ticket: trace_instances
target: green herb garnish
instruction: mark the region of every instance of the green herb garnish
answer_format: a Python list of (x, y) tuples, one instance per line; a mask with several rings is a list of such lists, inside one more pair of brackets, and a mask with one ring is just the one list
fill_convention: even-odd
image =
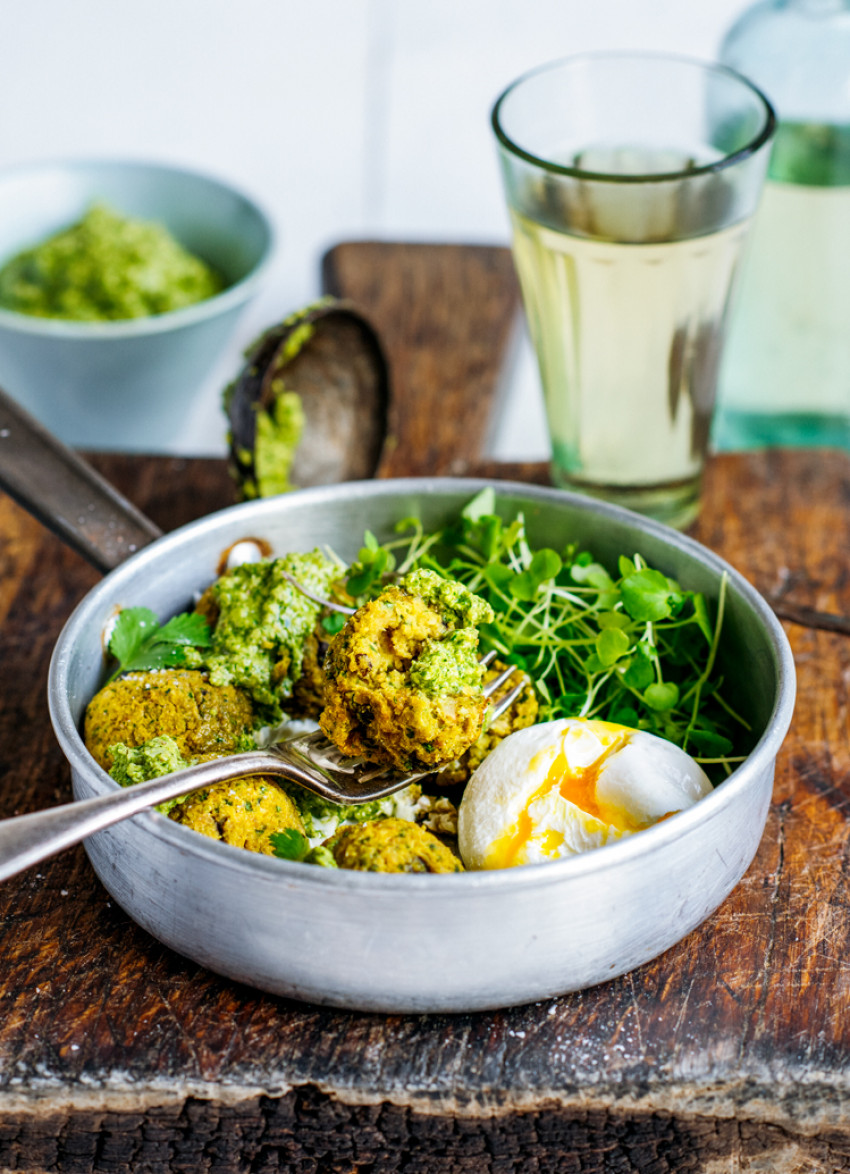
[(346, 616), (339, 612), (333, 612), (321, 618), (320, 622), (324, 631), (330, 635), (336, 635), (343, 627), (346, 620)]
[(310, 849), (309, 841), (305, 835), (296, 828), (288, 828), (282, 831), (270, 833), (269, 838), (275, 856), (279, 858), (299, 861), (304, 859)]
[(382, 577), (392, 572), (395, 567), (395, 559), (387, 547), (379, 545), (374, 535), (368, 530), (364, 536), (364, 545), (359, 551), (357, 560), (352, 564), (346, 586), (348, 593), (355, 598), (365, 595), (373, 585), (382, 586)]
[(207, 647), (211, 643), (209, 626), (203, 617), (194, 613), (183, 613), (160, 625), (157, 616), (147, 607), (125, 608), (119, 613), (108, 642), (108, 649), (118, 662), (118, 667), (112, 675), (110, 681), (124, 673), (184, 666), (186, 662), (185, 648), (190, 647)]

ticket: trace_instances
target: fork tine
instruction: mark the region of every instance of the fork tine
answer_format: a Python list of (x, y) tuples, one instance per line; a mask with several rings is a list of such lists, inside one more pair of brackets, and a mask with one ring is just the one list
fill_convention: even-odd
[(482, 691), (485, 697), (490, 697), (500, 689), (518, 670), (516, 665), (510, 665), (496, 677), (484, 683)]
[[(336, 802), (355, 803), (382, 797), (434, 772), (430, 769), (405, 774), (382, 765), (345, 757), (320, 730), (285, 741), (270, 749), (279, 762), (275, 773), (284, 773), (310, 790)], [(528, 677), (512, 664), (484, 685), (482, 691), (486, 698), (492, 698), (515, 674), (519, 674), (518, 682), (491, 706), (489, 717), (490, 722), (504, 714), (526, 687)], [(483, 667), (489, 665), (497, 655), (494, 649), (479, 658)]]
[(522, 693), (526, 685), (526, 681), (524, 677), (521, 678), (514, 687), (493, 705), (490, 719), (491, 723), (506, 712)]

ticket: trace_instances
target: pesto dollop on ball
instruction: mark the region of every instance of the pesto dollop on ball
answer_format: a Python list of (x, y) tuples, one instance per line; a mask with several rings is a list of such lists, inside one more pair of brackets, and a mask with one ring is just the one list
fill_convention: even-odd
[(482, 669), (477, 659), (478, 625), (493, 619), (491, 606), (464, 586), (427, 570), (413, 572), (358, 609), (331, 642), (325, 662), (326, 690), (320, 725), (328, 737), (345, 754), (405, 770), (431, 770), (457, 758), (476, 741), (482, 729), (488, 703), (482, 692)]

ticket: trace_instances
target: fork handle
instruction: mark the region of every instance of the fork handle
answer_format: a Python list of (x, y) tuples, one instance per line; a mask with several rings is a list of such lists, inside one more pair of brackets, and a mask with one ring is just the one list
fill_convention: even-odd
[(198, 764), (179, 772), (103, 795), (0, 821), (0, 882), (56, 854), (93, 834), (149, 807), (186, 795), (227, 778), (237, 778), (256, 773), (271, 773), (284, 764), (271, 761), (271, 756), (261, 752), (249, 752), (244, 754)]
[(0, 821), (0, 882), (56, 854), (101, 830), (152, 806), (187, 795), (216, 783), (261, 774), (285, 777), (334, 802), (349, 804), (391, 793), (422, 775), (411, 776), (404, 780), (394, 779), (383, 789), (374, 783), (359, 783), (355, 776), (342, 790), (331, 779), (319, 780), (305, 769), (279, 752), (256, 750), (208, 761), (169, 775), (103, 795)]
[(163, 533), (75, 452), (62, 443), (10, 396), (0, 388), (0, 487), (99, 570), (105, 574)]

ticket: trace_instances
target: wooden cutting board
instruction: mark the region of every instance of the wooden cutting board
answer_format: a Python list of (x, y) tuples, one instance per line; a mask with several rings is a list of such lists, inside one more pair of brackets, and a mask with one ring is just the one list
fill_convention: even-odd
[[(84, 1172), (230, 1172), (539, 1174), (828, 1173), (850, 1170), (850, 864), (850, 639), (791, 625), (800, 686), (795, 721), (779, 759), (774, 798), (760, 852), (740, 886), (707, 922), (661, 958), (603, 987), (510, 1010), (459, 1016), (392, 1016), (346, 1013), (278, 999), (218, 978), (157, 944), (112, 904), (78, 847), (0, 887), (0, 1170)], [(381, 473), (462, 471), (546, 480), (546, 466), (498, 466), (481, 459), (517, 298), (507, 254), (499, 249), (357, 243), (338, 246), (325, 261), (326, 285), (359, 301), (381, 330), (395, 370), (394, 444)], [(727, 558), (764, 591), (812, 606), (850, 613), (850, 462), (844, 453), (802, 451), (728, 456), (710, 462), (698, 537)], [(0, 502), (0, 817), (68, 800), (69, 772), (47, 721), (46, 682), (51, 647), (73, 606), (96, 581), (96, 573), (5, 498)], [(95, 464), (165, 530), (231, 502), (234, 492), (223, 461), (100, 455)]]

